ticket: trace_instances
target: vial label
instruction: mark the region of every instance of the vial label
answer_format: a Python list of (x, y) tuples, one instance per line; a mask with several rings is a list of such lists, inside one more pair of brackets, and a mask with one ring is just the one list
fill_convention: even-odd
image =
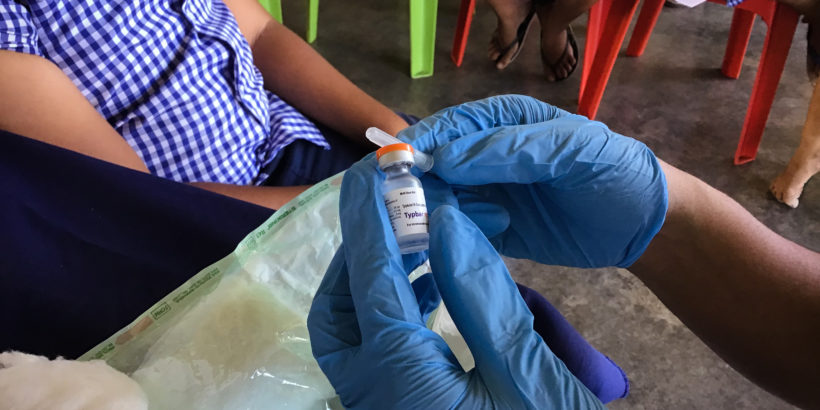
[(429, 228), (427, 209), (423, 189), (419, 187), (408, 187), (393, 190), (384, 194), (385, 203), (394, 234), (397, 238), (410, 234), (427, 233)]

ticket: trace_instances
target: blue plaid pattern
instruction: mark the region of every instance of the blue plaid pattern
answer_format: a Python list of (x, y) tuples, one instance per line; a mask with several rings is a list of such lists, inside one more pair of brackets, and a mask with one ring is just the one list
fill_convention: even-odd
[(742, 3), (745, 0), (727, 0), (727, 6), (732, 7), (734, 7)]
[(154, 0), (146, 1), (112, 0), (0, 0), (0, 48), (44, 57), (59, 66), (92, 104), (135, 150), (154, 174), (178, 181), (211, 181), (245, 185), (262, 183), (267, 177), (262, 170), (282, 148), (297, 139), (305, 139), (328, 149), (328, 145), (315, 125), (297, 110), (264, 88), (261, 74), (253, 64), (252, 53), (233, 16), (221, 0)]

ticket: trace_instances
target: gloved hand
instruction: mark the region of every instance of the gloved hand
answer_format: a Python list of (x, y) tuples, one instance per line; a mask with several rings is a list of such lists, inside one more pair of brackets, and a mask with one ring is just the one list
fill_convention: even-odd
[(485, 99), (445, 109), (400, 132), (397, 137), (426, 152), (434, 154), (435, 164), (432, 172), (453, 186), (461, 209), (481, 228), (499, 252), (507, 256), (530, 259), (541, 263), (580, 267), (629, 266), (641, 255), (663, 223), (668, 203), (666, 180), (656, 157), (644, 144), (611, 131), (603, 124), (562, 110), (529, 97), (509, 95)]
[(340, 214), (343, 243), (333, 260), (314, 298), (308, 319), (313, 354), (347, 408), (419, 408), (424, 409), (545, 408), (603, 408), (602, 404), (567, 369), (533, 330), (533, 318), (499, 256), (473, 223), (452, 206), (440, 205), (430, 217), (431, 238), (429, 255), (434, 279), (454, 321), (474, 356), (477, 368), (465, 373), (443, 339), (425, 327), (416, 298), (407, 276), (423, 254), (401, 256), (384, 206), (381, 188), (382, 176), (372, 155), (355, 165), (344, 176), (340, 202)]

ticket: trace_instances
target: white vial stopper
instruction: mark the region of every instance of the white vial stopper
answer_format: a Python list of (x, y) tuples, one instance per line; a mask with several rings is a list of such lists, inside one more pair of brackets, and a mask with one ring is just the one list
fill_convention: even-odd
[[(366, 130), (366, 138), (375, 144), (381, 147), (394, 144), (402, 144), (403, 142), (397, 138), (375, 127), (371, 127)], [(413, 155), (415, 166), (419, 168), (422, 172), (428, 172), (433, 166), (434, 162), (432, 156), (421, 151), (413, 150)]]

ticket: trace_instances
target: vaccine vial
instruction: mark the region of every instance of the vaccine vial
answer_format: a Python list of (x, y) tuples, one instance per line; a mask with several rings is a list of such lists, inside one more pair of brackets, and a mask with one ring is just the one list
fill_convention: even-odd
[(429, 241), (429, 227), (426, 203), (421, 182), (410, 171), (414, 164), (413, 148), (408, 143), (385, 145), (377, 151), (377, 156), (380, 167), (386, 175), (383, 185), (384, 199), (391, 225), (401, 253), (406, 254), (418, 252), (428, 249)]

